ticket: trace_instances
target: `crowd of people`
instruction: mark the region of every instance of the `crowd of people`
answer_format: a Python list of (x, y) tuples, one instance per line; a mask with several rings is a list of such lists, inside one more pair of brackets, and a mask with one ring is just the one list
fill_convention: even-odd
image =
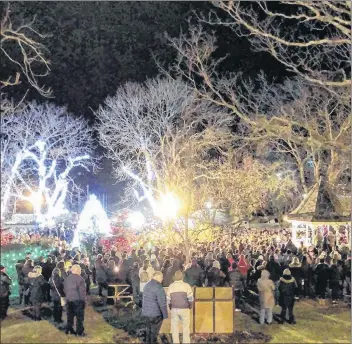
[[(295, 302), (304, 297), (317, 298), (320, 305), (326, 304), (327, 296), (331, 294), (332, 304), (337, 304), (344, 294), (350, 294), (351, 276), (351, 250), (346, 246), (337, 246), (331, 231), (314, 245), (306, 246), (302, 243), (297, 247), (292, 243), (289, 230), (254, 230), (242, 229), (230, 238), (226, 237), (211, 243), (199, 243), (194, 246), (187, 256), (182, 245), (175, 247), (156, 247), (148, 251), (142, 247), (131, 252), (103, 251), (102, 247), (93, 247), (92, 251), (87, 253), (57, 247), (48, 257), (41, 257), (34, 263), (29, 252), (16, 266), (20, 289), (19, 302), (32, 308), (33, 319), (39, 322), (42, 303), (52, 301), (54, 322), (61, 323), (63, 307), (66, 306), (67, 318), (66, 333), (84, 336), (84, 312), (86, 300), (92, 284), (98, 285), (98, 296), (104, 296), (108, 291), (109, 284), (114, 283), (128, 284), (136, 306), (142, 308), (142, 313), (148, 320), (148, 332), (147, 341), (152, 343), (159, 331), (163, 319), (167, 317), (167, 306), (172, 308), (172, 330), (174, 343), (178, 343), (178, 321), (182, 321), (186, 341), (189, 335), (186, 328), (189, 323), (189, 311), (193, 303), (192, 287), (232, 287), (234, 291), (236, 311), (241, 311), (241, 305), (248, 289), (259, 295), (260, 304), (260, 324), (271, 323), (273, 319), (273, 309), (276, 304), (281, 305), (281, 320), (295, 325), (294, 308)], [(6, 317), (11, 281), (5, 271), (5, 267), (1, 266), (1, 283), (0, 304), (1, 318)], [(73, 329), (73, 317), (77, 318), (76, 330)], [(164, 286), (169, 288), (166, 296)]]
[(9, 240), (9, 243), (18, 244), (27, 244), (42, 243), (43, 241), (51, 245), (63, 241), (70, 243), (73, 241), (75, 226), (65, 226), (62, 224), (52, 228), (46, 227), (42, 228), (38, 226), (34, 226), (30, 228), (23, 228), (11, 231), (7, 230), (2, 233), (11, 235), (11, 240)]

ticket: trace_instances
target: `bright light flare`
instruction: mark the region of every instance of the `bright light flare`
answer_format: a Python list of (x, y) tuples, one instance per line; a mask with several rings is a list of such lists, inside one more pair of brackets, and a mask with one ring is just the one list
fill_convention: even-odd
[(38, 192), (36, 192), (32, 193), (29, 197), (30, 201), (33, 205), (41, 205), (43, 202), (43, 197), (42, 193)]
[(212, 207), (212, 203), (209, 201), (208, 200), (205, 204), (205, 206), (207, 209), (211, 209)]
[(138, 229), (142, 227), (145, 223), (145, 219), (144, 215), (140, 212), (136, 212), (138, 211), (134, 212), (131, 212), (128, 216), (128, 221), (132, 228), (134, 229)]
[(181, 207), (181, 203), (179, 199), (173, 194), (169, 192), (165, 194), (162, 194), (159, 200), (157, 206), (156, 213), (155, 215), (159, 217), (163, 220), (171, 219), (175, 219), (176, 218)]

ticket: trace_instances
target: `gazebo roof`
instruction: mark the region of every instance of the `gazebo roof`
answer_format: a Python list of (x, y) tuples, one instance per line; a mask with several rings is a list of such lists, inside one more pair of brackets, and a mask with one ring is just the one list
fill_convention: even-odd
[(294, 211), (289, 214), (288, 219), (289, 220), (316, 222), (324, 221), (329, 222), (350, 222), (350, 209), (344, 209), (343, 205), (329, 184), (321, 178), (312, 188), (305, 198)]

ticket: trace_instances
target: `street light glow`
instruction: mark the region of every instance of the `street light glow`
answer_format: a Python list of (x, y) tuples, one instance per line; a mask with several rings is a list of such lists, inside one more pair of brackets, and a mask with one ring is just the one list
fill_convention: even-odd
[(39, 205), (43, 203), (43, 197), (42, 193), (38, 192), (33, 192), (29, 197), (30, 201), (32, 204), (33, 205)]
[(208, 200), (205, 204), (205, 206), (207, 209), (211, 209), (212, 207), (212, 203), (209, 201)]
[(173, 194), (169, 192), (165, 194), (162, 194), (158, 202), (156, 211), (156, 215), (162, 219), (163, 220), (171, 219), (175, 219), (181, 206), (180, 200)]
[(140, 212), (136, 212), (138, 211), (130, 213), (128, 217), (128, 221), (133, 229), (137, 229), (142, 227), (145, 223), (145, 219), (144, 215)]

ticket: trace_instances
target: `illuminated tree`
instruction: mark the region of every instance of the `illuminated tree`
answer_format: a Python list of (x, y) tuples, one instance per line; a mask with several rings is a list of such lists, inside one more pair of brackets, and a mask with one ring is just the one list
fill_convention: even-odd
[[(139, 202), (147, 200), (155, 216), (164, 220), (164, 229), (179, 237), (185, 246), (185, 251), (188, 256), (192, 243), (204, 229), (204, 226), (198, 226), (197, 219), (193, 216), (200, 211), (206, 213), (206, 205), (210, 198), (215, 207), (224, 208), (226, 199), (228, 207), (238, 216), (240, 222), (262, 203), (253, 199), (259, 192), (252, 189), (260, 186), (252, 180), (253, 186), (246, 182), (244, 169), (240, 167), (242, 180), (240, 184), (236, 185), (240, 180), (235, 178), (236, 166), (230, 163), (232, 156), (230, 152), (233, 144), (233, 135), (230, 129), (232, 118), (218, 107), (197, 98), (196, 93), (181, 81), (168, 79), (149, 80), (146, 84), (128, 84), (118, 90), (115, 96), (107, 98), (105, 105), (96, 113), (99, 123), (97, 127), (101, 144), (107, 149), (109, 158), (114, 161), (117, 175), (120, 180), (128, 180), (130, 183), (126, 190), (126, 197)], [(248, 186), (250, 190), (242, 200), (246, 205), (237, 210), (231, 209), (237, 202), (233, 195), (240, 196)], [(260, 187), (264, 190), (271, 190), (264, 185), (269, 180), (261, 174)], [(209, 219), (209, 226), (213, 225)], [(193, 223), (192, 231), (189, 227)]]
[(73, 168), (79, 167), (87, 169), (94, 165), (94, 160), (88, 155), (92, 152), (91, 135), (92, 131), (84, 120), (72, 116), (67, 113), (65, 108), (55, 106), (51, 104), (38, 105), (34, 103), (28, 103), (20, 109), (16, 109), (10, 114), (1, 118), (1, 212), (2, 216), (7, 213), (9, 204), (13, 200), (18, 198), (27, 200), (34, 204), (34, 210), (38, 217), (44, 215), (50, 218), (56, 213), (62, 209), (66, 197), (77, 189), (72, 173)]

